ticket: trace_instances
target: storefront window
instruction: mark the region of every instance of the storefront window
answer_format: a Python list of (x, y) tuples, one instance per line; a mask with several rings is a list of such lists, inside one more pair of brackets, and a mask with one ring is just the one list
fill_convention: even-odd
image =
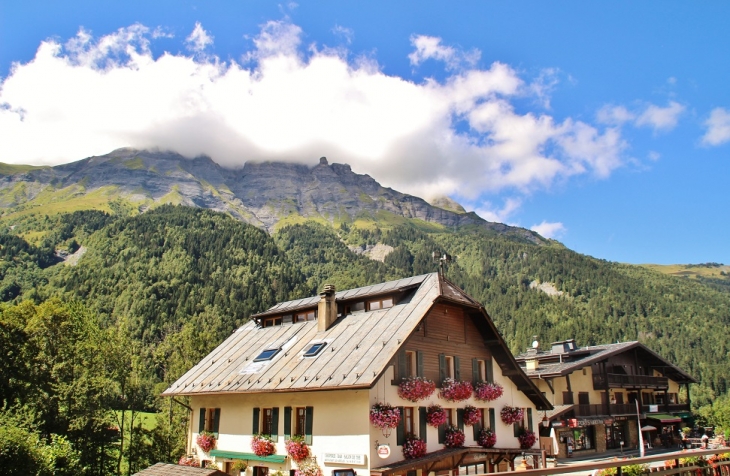
[(578, 451), (592, 449), (595, 447), (594, 435), (594, 431), (593, 427), (589, 427), (585, 428), (579, 428), (573, 429), (573, 433), (574, 447), (575, 451)]

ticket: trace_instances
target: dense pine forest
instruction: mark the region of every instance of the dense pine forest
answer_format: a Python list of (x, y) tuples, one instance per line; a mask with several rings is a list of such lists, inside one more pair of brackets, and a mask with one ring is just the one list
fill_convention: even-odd
[[(157, 461), (177, 461), (184, 451), (187, 411), (184, 406), (156, 396), (254, 313), (259, 312), (278, 301), (314, 295), (328, 282), (344, 289), (437, 270), (432, 251), (447, 252), (455, 257), (446, 276), (483, 304), (514, 352), (523, 351), (536, 335), (542, 343), (576, 337), (580, 346), (638, 339), (699, 379), (690, 398), (701, 422), (730, 429), (730, 412), (727, 398), (730, 369), (726, 329), (730, 323), (730, 289), (726, 285), (672, 277), (635, 266), (613, 263), (574, 253), (556, 242), (540, 246), (475, 228), (426, 232), (415, 223), (379, 227), (376, 222), (331, 226), (311, 222), (283, 227), (274, 236), (222, 214), (195, 208), (164, 206), (136, 216), (88, 211), (49, 216), (28, 214), (11, 222), (0, 236), (0, 331), (3, 371), (0, 380), (0, 462), (24, 460), (35, 465), (26, 474), (130, 474)], [(394, 247), (381, 263), (347, 248), (378, 243)], [(144, 426), (143, 415), (154, 413), (154, 426)], [(551, 294), (539, 289), (535, 284), (548, 284)]]

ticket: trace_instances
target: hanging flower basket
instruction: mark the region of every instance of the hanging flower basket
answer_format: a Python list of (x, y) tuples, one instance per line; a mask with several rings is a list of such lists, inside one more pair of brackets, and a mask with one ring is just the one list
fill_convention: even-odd
[(471, 426), (482, 422), (482, 411), (474, 406), (468, 405), (464, 408), (463, 419), (464, 425)]
[(323, 476), (322, 470), (312, 458), (308, 458), (299, 463), (298, 462), (298, 467), (295, 472), (295, 476)]
[(436, 386), (433, 381), (420, 377), (412, 377), (404, 380), (398, 385), (398, 395), (404, 399), (412, 402), (416, 402), (428, 398), (434, 393)]
[(442, 387), (440, 393), (439, 392), (440, 397), (448, 401), (456, 402), (466, 400), (471, 397), (473, 390), (472, 384), (467, 381), (457, 381), (447, 377), (442, 383)]
[(272, 455), (276, 453), (276, 448), (274, 442), (268, 436), (256, 434), (253, 438), (251, 443), (251, 447), (253, 451), (256, 455), (261, 457), (268, 456)]
[(492, 448), (496, 443), (497, 438), (496, 433), (489, 429), (482, 429), (479, 434), (477, 439), (477, 443), (481, 446), (485, 448)]
[(520, 449), (527, 449), (532, 448), (536, 441), (536, 436), (534, 432), (530, 430), (523, 430), (523, 432), (518, 436), (518, 440), (520, 444)]
[(427, 452), (427, 444), (422, 440), (411, 434), (406, 435), (406, 441), (402, 447), (402, 451), (405, 459), (411, 459), (418, 458), (424, 456)]
[(447, 417), (446, 412), (442, 406), (435, 404), (431, 404), (427, 409), (427, 414), (426, 416), (427, 424), (433, 427), (437, 427), (447, 422)]
[(370, 413), (370, 420), (371, 424), (381, 429), (396, 428), (399, 423), (401, 418), (400, 411), (395, 407), (387, 403), (377, 403), (372, 406)]
[(500, 413), (501, 420), (506, 424), (512, 424), (523, 420), (523, 411), (521, 408), (508, 406), (504, 406)]
[(464, 432), (458, 428), (453, 426), (446, 429), (445, 436), (445, 441), (444, 445), (449, 448), (456, 448), (464, 446), (465, 438)]
[(196, 458), (188, 456), (182, 456), (178, 462), (177, 464), (183, 466), (200, 467), (200, 463), (199, 462)]
[(303, 437), (299, 436), (292, 436), (292, 438), (286, 441), (285, 446), (287, 453), (294, 461), (298, 463), (306, 459), (310, 456), (310, 451), (308, 445), (304, 441)]
[(216, 443), (216, 439), (213, 433), (208, 432), (204, 431), (198, 435), (196, 441), (197, 444), (203, 452), (208, 453), (211, 449), (215, 448)]
[(475, 399), (482, 401), (493, 401), (497, 399), (502, 396), (503, 392), (503, 388), (500, 384), (496, 383), (484, 382), (478, 382), (474, 389)]

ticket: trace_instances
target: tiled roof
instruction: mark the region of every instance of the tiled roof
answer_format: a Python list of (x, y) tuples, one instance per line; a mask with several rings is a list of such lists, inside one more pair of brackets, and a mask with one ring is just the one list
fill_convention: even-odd
[(184, 466), (174, 464), (158, 463), (135, 474), (132, 476), (225, 476), (225, 473), (215, 469), (200, 468)]

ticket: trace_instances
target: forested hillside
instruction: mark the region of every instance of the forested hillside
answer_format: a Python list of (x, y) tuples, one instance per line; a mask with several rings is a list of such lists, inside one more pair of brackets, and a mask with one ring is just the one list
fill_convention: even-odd
[[(554, 242), (537, 245), (517, 237), (501, 237), (488, 230), (460, 229), (429, 233), (408, 224), (392, 227), (342, 225), (336, 228), (312, 222), (284, 227), (273, 235), (219, 213), (194, 208), (165, 206), (133, 217), (86, 211), (50, 216), (26, 216), (0, 237), (0, 339), (5, 367), (0, 385), (0, 427), (18, 427), (45, 444), (43, 451), (67, 454), (59, 466), (86, 463), (88, 470), (74, 474), (123, 474), (159, 459), (177, 460), (187, 411), (155, 396), (249, 317), (276, 302), (316, 294), (326, 282), (344, 289), (437, 270), (431, 252), (449, 252), (456, 260), (447, 267), (447, 276), (483, 304), (515, 353), (526, 349), (535, 334), (542, 343), (574, 337), (582, 345), (639, 339), (702, 381), (693, 391), (693, 406), (709, 405), (714, 397), (726, 394), (730, 366), (725, 334), (730, 320), (730, 292), (695, 281), (668, 276), (643, 268), (612, 263), (577, 254)], [(164, 411), (174, 416), (155, 431), (144, 430), (134, 416), (123, 411)], [(382, 263), (354, 253), (347, 246), (379, 243), (394, 247)], [(75, 394), (75, 387), (90, 397), (76, 406), (61, 404)]]

